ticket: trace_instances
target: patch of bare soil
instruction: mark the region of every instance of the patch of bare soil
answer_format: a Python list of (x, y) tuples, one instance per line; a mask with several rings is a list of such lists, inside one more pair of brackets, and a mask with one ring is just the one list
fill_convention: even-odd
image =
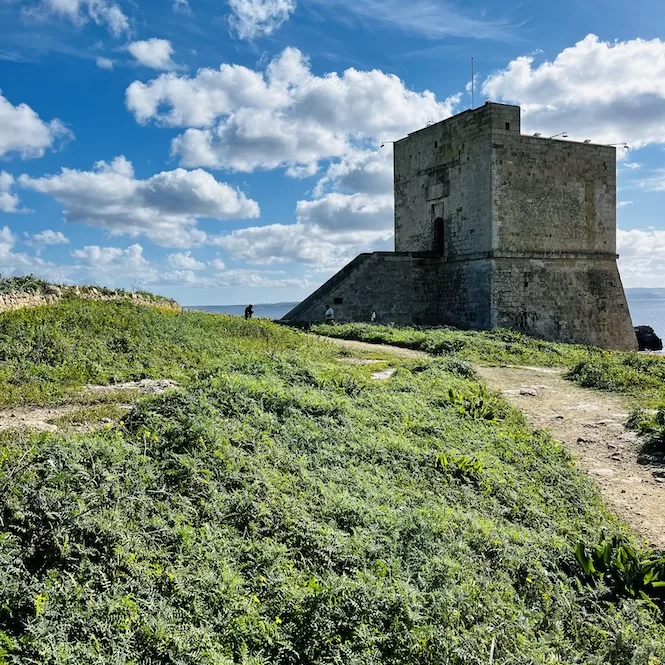
[(524, 415), (533, 427), (549, 429), (574, 457), (578, 466), (595, 479), (608, 506), (645, 538), (658, 547), (665, 548), (665, 483), (657, 478), (660, 469), (654, 463), (641, 465), (638, 461), (640, 444), (635, 433), (624, 427), (629, 414), (622, 397), (579, 387), (563, 378), (562, 371), (553, 372), (551, 368), (519, 367), (476, 367), (477, 372), (491, 388), (501, 391)]
[(416, 358), (431, 357), (425, 352), (388, 345), (376, 344), (353, 340), (348, 340), (336, 338), (325, 338), (325, 340), (343, 348), (358, 351), (369, 351), (374, 353), (381, 352), (387, 353), (399, 357)]
[(175, 388), (178, 384), (174, 381), (165, 379), (146, 379), (136, 382), (129, 382), (110, 385), (86, 385), (83, 391), (88, 394), (103, 394), (107, 395), (125, 392), (137, 392), (143, 395), (150, 395), (159, 394), (171, 388)]
[[(81, 404), (68, 404), (55, 407), (43, 407), (25, 406), (0, 409), (0, 431), (11, 429), (30, 429), (38, 431), (56, 431), (60, 428), (53, 421), (81, 408)], [(133, 396), (138, 395), (152, 395), (159, 394), (171, 388), (177, 387), (177, 383), (169, 380), (146, 380), (104, 386), (94, 385), (88, 385), (83, 388), (83, 394), (102, 396), (127, 393)], [(80, 426), (71, 428), (81, 431), (88, 431), (90, 428), (83, 424)], [(118, 408), (129, 410), (132, 404), (120, 404)]]

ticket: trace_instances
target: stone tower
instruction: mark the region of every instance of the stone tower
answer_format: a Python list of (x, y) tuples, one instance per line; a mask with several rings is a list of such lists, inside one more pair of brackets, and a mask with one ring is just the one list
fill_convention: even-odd
[(420, 130), (394, 144), (395, 192), (395, 253), (362, 254), (284, 318), (288, 320), (321, 321), (323, 305), (330, 301), (339, 320), (368, 320), (373, 310), (383, 322), (445, 324), (467, 329), (509, 328), (545, 339), (621, 349), (636, 349), (636, 340), (616, 262), (616, 155), (613, 147), (521, 135), (519, 107), (489, 103)]

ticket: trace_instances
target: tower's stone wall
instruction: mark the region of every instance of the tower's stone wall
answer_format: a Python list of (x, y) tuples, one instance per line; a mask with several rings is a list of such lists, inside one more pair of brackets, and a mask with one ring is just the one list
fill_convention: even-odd
[(378, 323), (433, 325), (439, 323), (439, 309), (442, 265), (438, 257), (424, 253), (375, 252), (371, 254), (361, 254), (284, 317), (285, 320), (303, 322), (322, 322), (328, 304), (334, 308), (336, 321), (370, 321), (372, 312), (376, 312)]

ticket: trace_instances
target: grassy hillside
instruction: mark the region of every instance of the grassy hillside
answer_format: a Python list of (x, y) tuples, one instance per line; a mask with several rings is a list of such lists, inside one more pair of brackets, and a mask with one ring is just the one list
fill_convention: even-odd
[(5, 402), (63, 401), (81, 384), (151, 377), (178, 379), (183, 388), (139, 403), (120, 425), (89, 433), (0, 434), (0, 663), (321, 664), (488, 663), (494, 643), (494, 663), (602, 663), (658, 665), (665, 656), (662, 593), (645, 575), (647, 553), (619, 544), (587, 576), (580, 565), (605, 529), (608, 539), (622, 533), (588, 479), (576, 471), (560, 446), (543, 434), (534, 434), (501, 397), (486, 393), (467, 364), (455, 358), (389, 359), (398, 372), (388, 381), (371, 381), (371, 374), (388, 364), (359, 365), (330, 344), (272, 324), (196, 313), (172, 314), (119, 303), (70, 303), (0, 316), (0, 392)]

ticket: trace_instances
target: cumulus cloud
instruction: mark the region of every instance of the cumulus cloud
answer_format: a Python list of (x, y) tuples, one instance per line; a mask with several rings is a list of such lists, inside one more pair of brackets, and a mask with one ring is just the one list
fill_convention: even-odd
[(318, 182), (314, 189), (315, 196), (320, 196), (328, 189), (349, 193), (362, 193), (372, 196), (393, 196), (393, 153), (391, 148), (387, 146), (382, 149), (369, 151), (355, 151), (351, 152), (329, 166), (324, 176)]
[(98, 276), (105, 276), (111, 273), (122, 274), (123, 276), (130, 275), (135, 278), (140, 276), (144, 278), (149, 276), (151, 280), (156, 273), (148, 261), (143, 255), (143, 247), (139, 244), (134, 244), (125, 249), (113, 247), (103, 247), (96, 245), (91, 245), (71, 252), (72, 257), (78, 259), (83, 266), (94, 269)]
[(629, 230), (619, 229), (617, 233), (617, 246), (620, 257), (619, 266), (625, 287), (648, 287), (655, 288), (662, 287), (665, 282), (665, 230), (646, 230), (637, 229)]
[(194, 258), (189, 251), (182, 253), (176, 253), (168, 255), (166, 260), (169, 266), (177, 270), (186, 270), (197, 271), (202, 270), (206, 267), (204, 263)]
[(35, 234), (31, 234), (25, 233), (26, 239), (25, 243), (31, 246), (37, 247), (37, 253), (39, 254), (42, 249), (47, 246), (52, 246), (56, 245), (69, 244), (69, 239), (65, 236), (63, 232), (50, 229), (45, 230)]
[(31, 13), (52, 14), (64, 17), (76, 25), (83, 25), (91, 20), (98, 25), (105, 25), (113, 35), (117, 37), (129, 31), (130, 26), (128, 17), (123, 12), (118, 4), (110, 0), (44, 0), (36, 8), (28, 9)]
[(147, 40), (131, 42), (127, 47), (130, 53), (141, 65), (158, 70), (171, 70), (177, 68), (171, 58), (174, 52), (171, 42), (164, 39), (152, 38)]
[(67, 137), (71, 134), (60, 121), (56, 119), (49, 122), (44, 122), (33, 109), (23, 103), (15, 106), (0, 94), (0, 157), (13, 153), (18, 153), (23, 159), (42, 157), (46, 149), (53, 147), (57, 139)]
[(276, 224), (242, 229), (210, 239), (212, 243), (221, 247), (235, 258), (249, 263), (268, 264), (293, 262), (306, 264), (330, 271), (340, 267), (358, 253), (388, 248), (387, 244), (393, 236), (394, 214), (392, 183), (392, 151), (356, 151), (331, 164), (313, 189), (314, 199), (298, 201), (296, 208), (296, 224)]
[(180, 169), (158, 173), (145, 180), (136, 179), (132, 164), (123, 155), (108, 163), (100, 160), (91, 172), (64, 168), (59, 174), (36, 178), (23, 175), (18, 179), (22, 186), (52, 196), (64, 206), (65, 221), (85, 224), (107, 230), (111, 235), (146, 236), (159, 245), (173, 247), (188, 247), (205, 241), (207, 235), (196, 227), (198, 218), (221, 220), (255, 218), (259, 216), (259, 205), (234, 187), (218, 181), (209, 173), (200, 169), (192, 171)]
[(18, 196), (11, 193), (11, 189), (15, 182), (15, 181), (12, 175), (4, 171), (0, 171), (0, 212), (11, 213), (18, 212), (19, 200)]
[(217, 259), (210, 262), (207, 266), (188, 253), (169, 254), (163, 264), (152, 263), (144, 256), (144, 248), (138, 243), (125, 248), (93, 245), (72, 251), (71, 255), (77, 262), (76, 269), (86, 274), (88, 279), (110, 285), (116, 285), (120, 282), (129, 280), (147, 286), (184, 286), (204, 288), (249, 287), (275, 288), (302, 285), (302, 280), (288, 277), (285, 272), (280, 270), (226, 269), (223, 261)]
[(113, 69), (114, 65), (113, 60), (105, 57), (98, 57), (96, 60), (96, 64), (99, 68), (107, 70)]
[(313, 75), (308, 61), (298, 49), (287, 48), (266, 66), (263, 72), (236, 65), (224, 64), (217, 70), (203, 68), (193, 78), (164, 73), (149, 83), (134, 81), (126, 91), (126, 105), (140, 123), (154, 121), (163, 126), (189, 128), (172, 142), (172, 152), (186, 166), (202, 166), (249, 172), (255, 169), (287, 166), (291, 175), (303, 175), (302, 166), (311, 174), (316, 172), (318, 160), (343, 157), (365, 141), (375, 145), (387, 136), (399, 137), (430, 122), (450, 117), (459, 97), (440, 101), (429, 91), (415, 92), (408, 89), (398, 77), (378, 70), (364, 71), (349, 69), (341, 74)]
[(296, 0), (227, 0), (232, 12), (229, 18), (229, 25), (233, 33), (237, 34), (240, 39), (254, 39), (259, 36), (272, 34), (292, 15), (296, 8)]
[(538, 131), (548, 136), (566, 130), (570, 137), (581, 140), (590, 139), (599, 143), (627, 142), (632, 149), (655, 143), (665, 143), (665, 41), (637, 39), (613, 42), (601, 41), (596, 35), (590, 34), (582, 40), (558, 54), (554, 60), (535, 64), (535, 56), (523, 56), (511, 61), (507, 68), (491, 75), (482, 86), (483, 93), (492, 100), (520, 104), (523, 112), (523, 127), (526, 132)]
[(8, 226), (0, 228), (0, 271), (3, 276), (9, 276), (29, 273), (33, 273), (44, 279), (60, 282), (64, 280), (69, 268), (55, 265), (37, 257), (22, 253), (18, 253), (14, 251), (17, 239)]
[(292, 262), (308, 264), (330, 269), (340, 267), (358, 253), (374, 249), (378, 243), (386, 243), (393, 236), (393, 208), (392, 197), (369, 197), (364, 194), (349, 195), (337, 193), (330, 193), (311, 201), (299, 201), (297, 205), (297, 220), (295, 224), (275, 224), (236, 230), (229, 234), (210, 238), (211, 243), (223, 248), (236, 259), (256, 264), (288, 263)]

